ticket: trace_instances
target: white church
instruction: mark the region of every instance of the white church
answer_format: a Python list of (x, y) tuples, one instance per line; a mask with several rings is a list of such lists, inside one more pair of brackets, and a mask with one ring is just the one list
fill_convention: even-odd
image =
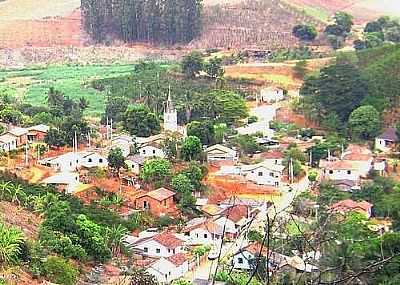
[(174, 132), (178, 132), (177, 113), (177, 111), (174, 106), (172, 101), (170, 92), (169, 91), (168, 98), (168, 99), (165, 106), (164, 115), (164, 131)]

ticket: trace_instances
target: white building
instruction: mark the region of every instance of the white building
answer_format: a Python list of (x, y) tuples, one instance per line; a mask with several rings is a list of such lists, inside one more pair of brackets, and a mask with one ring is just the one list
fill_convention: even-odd
[(72, 172), (77, 170), (78, 168), (83, 167), (91, 168), (92, 167), (107, 167), (108, 163), (107, 158), (98, 153), (94, 152), (69, 152), (59, 156), (50, 158), (46, 158), (38, 162), (41, 164), (50, 167), (57, 171), (62, 172)]
[(284, 90), (280, 88), (274, 87), (269, 87), (261, 90), (259, 96), (257, 96), (257, 103), (263, 102), (270, 103), (274, 103), (280, 101), (284, 99)]
[(395, 145), (398, 141), (398, 139), (397, 132), (395, 128), (387, 128), (382, 134), (375, 138), (375, 148), (383, 152), (387, 152), (391, 150)]
[(262, 163), (251, 165), (246, 165), (241, 167), (241, 172), (244, 177), (248, 180), (260, 185), (268, 185), (278, 187), (280, 186), (284, 168), (286, 168), (283, 165), (267, 163), (268, 162), (260, 162)]
[(140, 156), (142, 156), (146, 158), (150, 158), (154, 157), (159, 158), (165, 158), (166, 154), (165, 156), (164, 150), (161, 147), (161, 146), (155, 143), (149, 143), (151, 144), (146, 144), (140, 147), (138, 151)]
[(179, 253), (174, 255), (167, 258), (161, 258), (157, 260), (153, 263), (147, 268), (147, 272), (155, 276), (159, 284), (170, 284), (174, 280), (178, 279), (184, 276), (189, 270), (189, 263), (187, 259), (183, 253)]
[(186, 243), (189, 245), (203, 245), (205, 244), (210, 245), (219, 243), (221, 241), (223, 232), (223, 227), (222, 227), (216, 223), (211, 219), (204, 217), (199, 218), (195, 218), (189, 221), (183, 231), (186, 239)]
[(215, 161), (226, 160), (233, 161), (237, 160), (237, 152), (234, 150), (220, 144), (216, 144), (216, 145), (211, 146), (206, 149), (205, 152), (207, 156), (207, 160), (210, 161)]
[(237, 128), (236, 131), (237, 131), (239, 135), (250, 135), (261, 134), (265, 137), (272, 138), (274, 135), (274, 130), (270, 129), (269, 126), (269, 121), (265, 120), (262, 120), (257, 122), (249, 124), (245, 126)]
[(70, 194), (75, 192), (76, 189), (80, 183), (79, 180), (79, 175), (78, 173), (70, 172), (63, 172), (54, 175), (45, 179), (44, 179), (42, 183), (46, 185), (53, 185), (57, 187), (61, 187), (65, 192)]
[(164, 112), (164, 131), (177, 132), (178, 130), (177, 115), (177, 111), (175, 108), (171, 99), (170, 93), (169, 93)]
[(6, 134), (0, 136), (0, 149), (5, 152), (8, 152), (17, 149), (17, 139), (13, 136)]
[(184, 253), (184, 241), (179, 238), (175, 235), (171, 233), (167, 232), (163, 232), (152, 236), (143, 238), (138, 240), (130, 245), (133, 250), (137, 252), (141, 252), (144, 256), (155, 257), (162, 257), (167, 258), (179, 253)]
[(344, 181), (342, 180), (358, 181), (360, 178), (360, 174), (351, 162), (347, 161), (338, 160), (338, 161), (327, 162), (323, 167), (323, 175), (325, 179), (333, 180), (337, 180)]
[(143, 156), (139, 155), (135, 155), (131, 156), (128, 156), (125, 162), (131, 172), (137, 175), (139, 175), (144, 164), (147, 158)]

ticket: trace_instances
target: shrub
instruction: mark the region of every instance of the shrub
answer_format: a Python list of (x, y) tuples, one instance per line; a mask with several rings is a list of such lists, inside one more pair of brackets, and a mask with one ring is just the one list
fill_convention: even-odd
[(59, 284), (66, 285), (72, 285), (76, 284), (77, 279), (79, 271), (70, 263), (66, 260), (60, 257), (55, 256), (51, 256), (46, 259), (46, 261), (42, 264), (43, 268), (43, 275), (47, 278), (52, 282)]

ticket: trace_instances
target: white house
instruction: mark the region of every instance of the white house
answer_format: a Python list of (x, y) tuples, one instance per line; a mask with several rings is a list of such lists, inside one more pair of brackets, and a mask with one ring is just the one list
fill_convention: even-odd
[(186, 239), (186, 243), (190, 245), (209, 244), (207, 245), (215, 244), (221, 241), (223, 232), (223, 227), (213, 221), (212, 219), (204, 217), (199, 218), (195, 218), (189, 221), (183, 231)]
[(17, 139), (13, 136), (6, 134), (0, 136), (0, 149), (5, 152), (9, 152), (9, 151), (17, 149)]
[(180, 239), (175, 235), (171, 233), (167, 232), (163, 232), (153, 236), (147, 237), (140, 239), (132, 244), (131, 243), (131, 247), (134, 251), (139, 252), (146, 256), (153, 257), (162, 257), (167, 258), (179, 253), (184, 253), (184, 241)]
[(157, 260), (153, 263), (147, 268), (147, 272), (155, 276), (159, 284), (170, 284), (174, 280), (178, 279), (185, 275), (189, 270), (189, 263), (187, 259), (183, 253), (179, 253), (174, 255), (167, 258), (161, 258)]
[(241, 172), (244, 177), (248, 180), (260, 185), (268, 185), (278, 187), (280, 186), (283, 174), (284, 166), (279, 164), (264, 162), (260, 162), (262, 163), (251, 165), (245, 165), (241, 167)]
[(344, 180), (357, 181), (360, 179), (360, 175), (356, 168), (351, 162), (347, 161), (337, 160), (338, 161), (326, 162), (325, 165), (321, 168), (323, 168), (323, 176), (325, 179), (334, 180), (338, 180), (342, 181)]
[(396, 129), (394, 128), (387, 128), (382, 134), (375, 138), (375, 148), (383, 152), (387, 152), (391, 150), (399, 140), (397, 134)]
[(236, 129), (239, 135), (253, 135), (259, 133), (263, 135), (265, 137), (272, 138), (274, 135), (274, 130), (270, 129), (269, 126), (269, 122), (266, 120), (262, 120), (260, 121), (243, 126)]
[(211, 146), (206, 149), (205, 152), (207, 156), (207, 160), (210, 161), (214, 161), (227, 160), (232, 161), (237, 160), (237, 152), (234, 150), (220, 144), (216, 144), (216, 145)]
[(285, 256), (275, 252), (268, 251), (266, 246), (261, 246), (261, 243), (255, 242), (243, 247), (233, 256), (232, 260), (232, 264), (235, 269), (248, 271), (254, 269), (254, 262), (260, 257), (266, 257), (268, 253), (269, 261), (269, 268), (272, 272), (272, 270), (278, 269), (287, 264)]
[(235, 239), (242, 228), (247, 225), (250, 220), (250, 210), (248, 206), (244, 205), (234, 205), (225, 209), (221, 212), (215, 217), (214, 222), (223, 228), (225, 225), (225, 232), (228, 238)]
[(149, 143), (151, 144), (146, 144), (140, 147), (138, 151), (140, 155), (147, 158), (152, 157), (163, 158), (166, 156), (163, 149), (157, 144), (155, 143)]
[(260, 91), (260, 95), (258, 96), (257, 97), (257, 103), (263, 102), (272, 103), (280, 101), (284, 99), (284, 90), (280, 88), (274, 87), (267, 87), (269, 88), (264, 88)]
[(67, 193), (74, 193), (78, 185), (80, 184), (79, 179), (79, 175), (78, 173), (70, 172), (62, 172), (49, 177), (43, 180), (42, 183), (46, 185), (52, 185), (63, 188), (60, 190), (64, 190)]
[(134, 144), (135, 138), (129, 135), (122, 134), (115, 137), (113, 137), (110, 149), (113, 149), (120, 148), (123, 154), (125, 158), (126, 157), (130, 154), (131, 150), (131, 148)]
[(147, 158), (143, 156), (139, 155), (131, 155), (133, 156), (128, 156), (125, 162), (131, 172), (137, 175), (139, 175), (141, 171), (143, 165)]
[(40, 164), (50, 167), (57, 171), (64, 172), (72, 172), (76, 170), (81, 167), (88, 167), (86, 168), (95, 167), (107, 167), (108, 163), (107, 158), (98, 153), (94, 152), (69, 152), (59, 156), (45, 159), (39, 161)]
[(370, 149), (364, 146), (357, 145), (351, 144), (342, 155), (342, 160), (351, 163), (353, 166), (357, 171), (361, 177), (367, 177), (369, 173), (373, 168), (373, 155)]

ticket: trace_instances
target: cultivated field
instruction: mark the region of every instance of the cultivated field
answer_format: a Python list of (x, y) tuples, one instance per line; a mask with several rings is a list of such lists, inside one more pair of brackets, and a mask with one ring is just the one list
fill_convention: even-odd
[(2, 78), (0, 85), (0, 92), (20, 99), (27, 103), (35, 105), (45, 105), (46, 99), (48, 89), (53, 86), (57, 89), (64, 92), (68, 96), (74, 100), (84, 96), (89, 102), (89, 107), (86, 112), (86, 115), (94, 117), (100, 116), (104, 110), (105, 94), (90, 87), (90, 81), (96, 78), (115, 77), (121, 75), (128, 74), (132, 71), (133, 65), (122, 65), (116, 64), (114, 65), (90, 65), (86, 66), (72, 65), (56, 65), (45, 68), (35, 68), (11, 71), (0, 71), (0, 78)]

